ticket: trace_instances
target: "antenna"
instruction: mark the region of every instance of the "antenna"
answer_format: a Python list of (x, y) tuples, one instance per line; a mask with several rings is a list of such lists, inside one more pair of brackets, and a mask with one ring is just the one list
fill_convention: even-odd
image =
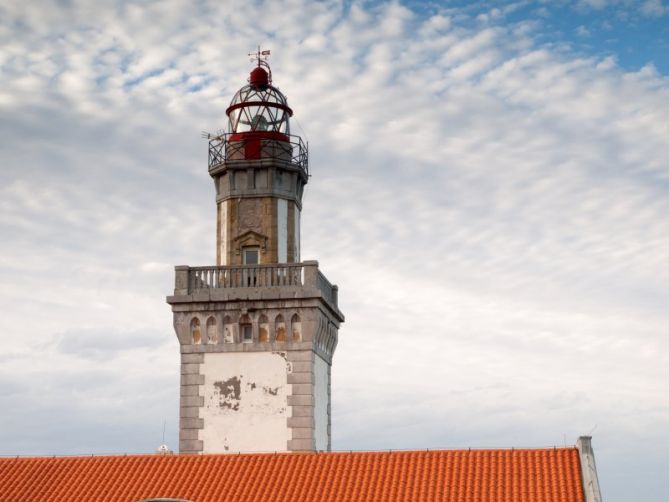
[(164, 420), (163, 427), (162, 439), (162, 443), (155, 452), (160, 455), (165, 455), (172, 454), (172, 452), (169, 448), (165, 443), (166, 421), (167, 420)]

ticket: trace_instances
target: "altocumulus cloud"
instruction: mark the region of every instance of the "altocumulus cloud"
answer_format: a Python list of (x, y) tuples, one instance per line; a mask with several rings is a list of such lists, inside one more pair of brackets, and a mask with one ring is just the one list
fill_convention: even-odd
[(667, 423), (669, 236), (669, 80), (651, 65), (625, 72), (612, 58), (577, 55), (564, 46), (542, 43), (540, 21), (507, 21), (513, 6), (489, 11), (451, 8), (428, 15), (397, 3), (319, 2), (173, 2), (142, 4), (127, 3), (13, 4), (0, 7), (1, 252), (3, 323), (0, 381), (2, 454), (149, 451), (158, 445), (166, 418), (170, 444), (177, 444), (178, 349), (164, 297), (173, 285), (168, 264), (208, 264), (214, 261), (214, 193), (206, 172), (206, 148), (198, 132), (223, 128), (228, 99), (247, 77), (245, 54), (259, 42), (271, 48), (274, 75), (296, 112), (293, 128), (310, 140), (312, 178), (305, 197), (302, 256), (319, 259), (328, 276), (339, 284), (342, 310), (347, 314), (333, 370), (335, 449), (553, 445), (594, 430), (602, 483), (607, 500), (665, 500), (660, 474), (669, 466)]

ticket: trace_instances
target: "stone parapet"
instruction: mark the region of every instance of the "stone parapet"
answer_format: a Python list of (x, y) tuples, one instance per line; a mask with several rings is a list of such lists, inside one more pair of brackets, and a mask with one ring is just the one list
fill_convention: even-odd
[(318, 261), (305, 261), (301, 263), (257, 265), (194, 267), (182, 266), (175, 267), (175, 284), (174, 295), (167, 297), (167, 302), (172, 305), (183, 303), (194, 303), (267, 300), (284, 300), (318, 298), (323, 300), (339, 322), (344, 322), (344, 317), (338, 308), (338, 287), (330, 283), (318, 268)]

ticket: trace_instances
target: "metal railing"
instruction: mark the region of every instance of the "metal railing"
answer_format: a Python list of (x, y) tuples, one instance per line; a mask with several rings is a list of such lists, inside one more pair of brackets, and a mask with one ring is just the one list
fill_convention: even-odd
[(308, 147), (299, 136), (287, 135), (288, 141), (272, 138), (265, 138), (256, 136), (240, 137), (237, 133), (235, 139), (231, 139), (232, 133), (225, 133), (209, 139), (209, 152), (208, 165), (210, 170), (225, 162), (237, 161), (264, 160), (270, 159), (286, 163), (301, 169), (308, 175)]

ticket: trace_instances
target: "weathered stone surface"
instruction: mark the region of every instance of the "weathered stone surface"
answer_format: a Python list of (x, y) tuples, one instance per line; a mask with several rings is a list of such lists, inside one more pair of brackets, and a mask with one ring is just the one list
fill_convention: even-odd
[(204, 354), (202, 353), (195, 353), (193, 354), (182, 354), (181, 357), (181, 362), (184, 363), (202, 363), (204, 360)]
[(312, 361), (295, 361), (297, 362), (292, 362), (292, 369), (293, 373), (298, 373), (309, 372), (313, 373), (313, 366), (311, 362)]
[(288, 441), (288, 451), (314, 451), (314, 439), (292, 439)]
[(292, 405), (292, 417), (313, 417), (314, 413), (313, 407), (309, 405)]
[(198, 385), (182, 385), (181, 388), (180, 395), (183, 396), (198, 396), (199, 394), (199, 390), (200, 386)]
[(200, 385), (204, 384), (204, 376), (199, 374), (181, 374), (181, 385)]
[(199, 453), (203, 451), (203, 441), (199, 440), (179, 440), (179, 449), (180, 453)]
[(312, 395), (313, 393), (313, 384), (308, 383), (310, 384), (293, 384), (292, 387), (292, 392), (293, 396), (304, 395)]
[(312, 361), (314, 356), (313, 352), (304, 350), (298, 351), (288, 351), (287, 357), (289, 361), (293, 362), (297, 362)]
[(292, 373), (288, 374), (288, 383), (293, 384), (313, 384), (313, 372), (297, 372), (293, 369)]
[(186, 363), (181, 365), (181, 374), (198, 374), (199, 372), (200, 364), (194, 364)]
[(292, 439), (306, 439), (314, 437), (314, 433), (313, 428), (309, 427), (293, 427), (292, 430)]
[(309, 394), (303, 395), (294, 395), (288, 396), (287, 400), (289, 406), (313, 406), (313, 396)]
[(199, 407), (195, 406), (184, 406), (180, 407), (180, 417), (187, 418), (198, 418), (199, 416)]
[(181, 396), (181, 406), (186, 407), (195, 406), (200, 407), (204, 405), (204, 396)]
[(198, 438), (199, 433), (199, 429), (181, 429), (179, 435), (179, 439), (180, 441), (187, 440), (197, 440)]
[(182, 417), (180, 421), (180, 425), (181, 429), (202, 429), (204, 426), (204, 420), (200, 418), (190, 418)]
[[(304, 416), (300, 417), (288, 417), (287, 422), (288, 427), (297, 428), (306, 428), (313, 429), (314, 420), (312, 416)], [(295, 438), (294, 434), (292, 438)]]

